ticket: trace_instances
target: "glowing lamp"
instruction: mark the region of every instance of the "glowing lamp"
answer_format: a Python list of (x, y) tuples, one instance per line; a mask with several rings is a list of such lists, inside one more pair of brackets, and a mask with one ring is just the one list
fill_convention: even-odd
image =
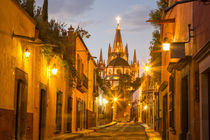
[(55, 65), (54, 65), (52, 69), (53, 70), (51, 70), (53, 75), (56, 75), (58, 70), (57, 69)]
[(117, 100), (116, 96), (114, 99), (115, 103)]
[(147, 110), (148, 106), (146, 104), (144, 107), (144, 110)]
[(103, 102), (105, 104), (109, 103), (108, 102), (104, 97)]
[(145, 70), (147, 73), (150, 69), (151, 68), (147, 65), (145, 65)]
[(130, 103), (127, 105), (130, 106)]
[(163, 50), (165, 51), (169, 51), (170, 49), (170, 43), (163, 43)]
[(26, 58), (28, 58), (30, 56), (30, 52), (29, 52), (28, 48), (27, 48), (24, 53)]

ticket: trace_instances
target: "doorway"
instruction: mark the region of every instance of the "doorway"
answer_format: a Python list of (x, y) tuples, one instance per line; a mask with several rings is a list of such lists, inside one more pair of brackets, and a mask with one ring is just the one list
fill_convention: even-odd
[(163, 140), (168, 140), (169, 139), (168, 136), (168, 94), (167, 94), (163, 96), (163, 134), (162, 137), (163, 135)]
[(185, 140), (187, 139), (188, 127), (188, 76), (186, 76), (182, 78), (181, 85), (181, 129), (182, 131), (181, 140)]
[(76, 119), (77, 117), (76, 121), (77, 119), (76, 123), (77, 121), (76, 126), (76, 130), (79, 131), (81, 130), (81, 121), (80, 123), (81, 119), (81, 104), (80, 100), (77, 100), (77, 107), (76, 105), (77, 108)]
[(210, 140), (210, 72), (208, 72), (208, 94), (209, 92), (208, 97), (208, 121), (209, 119), (208, 123), (209, 122), (208, 126), (209, 124), (209, 140)]
[(15, 139), (18, 140), (26, 139), (26, 129), (27, 111), (27, 96), (28, 98), (27, 91), (27, 85), (26, 81), (27, 77), (26, 73), (18, 69), (16, 69), (16, 73), (15, 88), (15, 97), (16, 95), (15, 102), (15, 113), (16, 111), (15, 118)]
[(39, 121), (39, 140), (44, 140), (45, 136), (46, 120), (46, 116), (47, 100), (47, 96), (46, 91), (45, 89), (41, 89), (40, 92), (40, 106)]
[(72, 97), (68, 97), (67, 106), (67, 133), (71, 133), (72, 131)]

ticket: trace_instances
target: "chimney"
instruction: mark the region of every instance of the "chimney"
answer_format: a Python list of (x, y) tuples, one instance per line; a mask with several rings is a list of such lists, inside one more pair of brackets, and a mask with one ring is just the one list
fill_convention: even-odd
[(73, 37), (74, 31), (74, 27), (73, 29), (72, 24), (69, 29), (68, 27), (68, 38)]

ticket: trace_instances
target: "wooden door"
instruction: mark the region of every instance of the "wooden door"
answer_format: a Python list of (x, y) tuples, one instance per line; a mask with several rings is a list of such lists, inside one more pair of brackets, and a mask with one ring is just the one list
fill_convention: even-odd
[(15, 132), (15, 139), (18, 140), (22, 140), (26, 139), (26, 127), (27, 111), (27, 96), (26, 85), (24, 81), (19, 79), (17, 80), (16, 81), (16, 115)]
[(210, 72), (208, 72), (208, 113), (209, 127), (209, 140), (210, 140)]
[(186, 75), (183, 79), (182, 77), (181, 86), (181, 127), (182, 133), (181, 140), (186, 140), (187, 135), (188, 131), (188, 78)]
[(163, 96), (163, 140), (168, 140), (168, 99), (167, 94)]
[(39, 140), (44, 140), (45, 133), (46, 123), (46, 113), (47, 103), (47, 99), (46, 90), (42, 89), (40, 91), (40, 107), (39, 122)]
[(79, 100), (77, 100), (77, 112), (76, 116), (77, 120), (76, 129), (77, 131), (80, 130), (81, 127), (80, 126), (81, 122), (80, 124), (81, 114), (81, 104)]
[(68, 97), (67, 110), (67, 115), (68, 113), (67, 118), (67, 132), (72, 132), (72, 98), (70, 97)]

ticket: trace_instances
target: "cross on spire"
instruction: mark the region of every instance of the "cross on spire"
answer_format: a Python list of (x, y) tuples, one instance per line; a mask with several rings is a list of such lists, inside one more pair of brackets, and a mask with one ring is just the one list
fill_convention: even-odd
[(119, 16), (116, 17), (117, 24), (119, 24), (120, 23), (121, 17)]

